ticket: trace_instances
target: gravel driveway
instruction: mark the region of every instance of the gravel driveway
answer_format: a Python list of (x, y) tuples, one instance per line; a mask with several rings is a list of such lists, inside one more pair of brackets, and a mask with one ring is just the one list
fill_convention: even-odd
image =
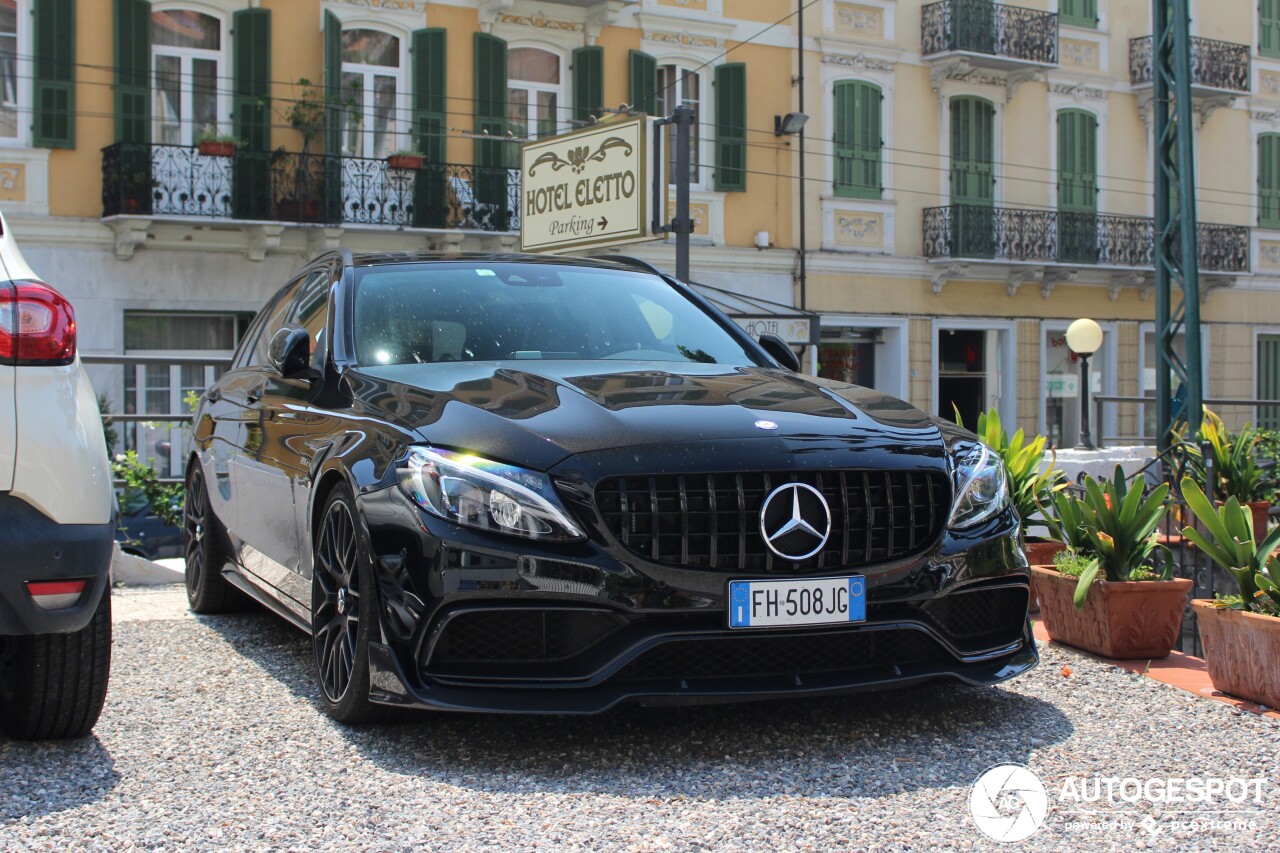
[[(1276, 849), (1280, 725), (1049, 646), (1035, 672), (1000, 689), (975, 689), (948, 684), (853, 698), (686, 709), (623, 709), (593, 719), (428, 715), (398, 724), (348, 730), (327, 720), (313, 697), (308, 640), (266, 614), (192, 618), (183, 611), (180, 591), (126, 590), (117, 594), (117, 629), (111, 689), (96, 735), (78, 742), (35, 746), (0, 739), (0, 850), (265, 849), (325, 850), (578, 849), (667, 850), (1000, 849)], [(1075, 814), (1057, 796), (1066, 778), (1098, 777), (1264, 776), (1263, 805), (1166, 806), (1093, 804), (1101, 816)], [(983, 770), (1002, 761), (1025, 764), (1045, 781), (1050, 810), (1042, 828), (1020, 845), (996, 845), (978, 831), (968, 811), (971, 785)], [(1253, 820), (1255, 828), (1178, 829), (1170, 820), (1190, 817)], [(1119, 824), (1151, 812), (1158, 819), (1151, 830)], [(1068, 825), (1082, 819), (1103, 822), (1090, 828)]]

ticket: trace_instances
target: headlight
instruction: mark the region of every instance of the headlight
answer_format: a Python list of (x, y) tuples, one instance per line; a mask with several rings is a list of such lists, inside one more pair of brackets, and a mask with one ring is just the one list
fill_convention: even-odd
[(402, 489), (428, 512), (455, 523), (485, 530), (541, 540), (569, 540), (585, 538), (557, 499), (549, 477), (544, 474), (466, 454), (431, 448), (414, 448), (399, 467), (399, 482)]
[(988, 519), (1007, 504), (1007, 483), (1002, 461), (981, 442), (964, 441), (952, 446), (955, 456), (953, 473), (956, 497), (947, 526), (954, 529), (968, 528)]

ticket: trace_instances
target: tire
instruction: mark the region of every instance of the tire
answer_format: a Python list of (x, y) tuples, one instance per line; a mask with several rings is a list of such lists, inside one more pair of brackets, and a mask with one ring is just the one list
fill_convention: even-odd
[(221, 573), (222, 566), (232, 559), (226, 532), (214, 514), (210, 502), (203, 473), (199, 463), (191, 465), (187, 478), (184, 509), (183, 540), (185, 562), (185, 584), (190, 609), (197, 614), (213, 614), (244, 609), (245, 597), (227, 582)]
[(321, 514), (318, 530), (313, 532), (314, 552), (312, 587), (312, 634), (317, 683), (325, 712), (346, 725), (386, 720), (388, 710), (369, 701), (370, 679), (368, 657), (370, 639), (377, 617), (370, 544), (348, 486), (340, 483), (328, 496)]
[(0, 637), (0, 729), (13, 738), (31, 740), (76, 738), (88, 734), (99, 718), (107, 690), (112, 639), (110, 587), (103, 591), (101, 600), (89, 624), (79, 631), (69, 633)]

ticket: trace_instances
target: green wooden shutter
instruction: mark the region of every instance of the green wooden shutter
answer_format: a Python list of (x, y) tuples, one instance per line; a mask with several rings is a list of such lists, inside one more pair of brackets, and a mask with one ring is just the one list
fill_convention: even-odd
[(424, 157), (424, 167), (415, 174), (413, 224), (419, 227), (446, 227), (446, 179), (447, 87), (447, 31), (442, 28), (418, 29), (412, 35), (413, 108), (412, 118), (413, 136), (416, 148)]
[(1261, 55), (1280, 59), (1280, 0), (1260, 0), (1259, 7), (1259, 51)]
[(573, 93), (573, 119), (579, 122), (590, 122), (592, 115), (598, 119), (603, 116), (604, 102), (603, 63), (603, 48), (598, 46), (588, 46), (575, 49), (572, 55)]
[(493, 139), (475, 139), (475, 200), (480, 205), (485, 206), (489, 221), (496, 230), (507, 230), (510, 213), (508, 201), (508, 170), (512, 165), (516, 148), (514, 144), (506, 141), (508, 123), (506, 114), (507, 88), (507, 47), (504, 39), (480, 32), (473, 35), (475, 133), (488, 133)]
[(1097, 178), (1096, 168), (1097, 122), (1093, 114), (1080, 110), (1069, 109), (1058, 112), (1058, 205), (1060, 210), (1075, 212), (1096, 212)]
[[(1261, 335), (1257, 336), (1257, 399), (1280, 399), (1280, 335)], [(1258, 428), (1272, 430), (1280, 428), (1280, 406), (1261, 406), (1258, 411)]]
[(36, 147), (73, 148), (75, 135), (75, 0), (38, 0), (34, 6), (34, 91), (33, 140)]
[(1060, 23), (1081, 27), (1096, 28), (1098, 22), (1097, 7), (1097, 0), (1061, 0), (1059, 8), (1059, 19)]
[(746, 68), (745, 63), (726, 63), (716, 67), (714, 77), (716, 122), (715, 127), (715, 140), (716, 166), (714, 180), (716, 191), (745, 191), (747, 179), (746, 168), (746, 129), (747, 123)]
[(990, 102), (975, 97), (958, 97), (951, 100), (951, 191), (953, 203), (991, 205), (994, 199), (994, 108)]
[(862, 81), (845, 80), (836, 82), (834, 91), (835, 133), (834, 137), (835, 159), (835, 194), (842, 197), (876, 199), (882, 198), (881, 160), (882, 156), (882, 132), (881, 128), (882, 94), (878, 86)]
[(637, 109), (648, 115), (656, 115), (658, 87), (657, 63), (654, 57), (641, 51), (631, 50), (629, 54), (629, 101), (632, 109)]
[(151, 24), (151, 8), (148, 0), (115, 0), (115, 121), (117, 142), (149, 143), (151, 139), (150, 104)]
[(234, 12), (232, 30), (233, 44), (232, 121), (234, 134), (238, 140), (232, 171), (232, 208), (237, 219), (271, 219), (271, 184), (270, 165), (271, 129), (270, 89), (271, 77), (270, 48), (271, 22), (270, 11), (266, 9), (247, 9)]
[(342, 77), (342, 29), (340, 21), (332, 12), (326, 11), (324, 15), (323, 46), (323, 60), (324, 94), (326, 103), (325, 116), (323, 185), (319, 194), (326, 222), (339, 222), (343, 219), (342, 200), (342, 170), (341, 153), (343, 108)]
[(1258, 226), (1266, 228), (1280, 228), (1280, 134), (1269, 133), (1258, 136)]

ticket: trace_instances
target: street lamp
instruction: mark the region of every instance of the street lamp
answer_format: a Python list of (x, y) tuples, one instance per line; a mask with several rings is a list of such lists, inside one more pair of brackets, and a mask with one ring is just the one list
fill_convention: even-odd
[(1081, 356), (1081, 423), (1079, 448), (1093, 449), (1094, 445), (1090, 437), (1088, 396), (1089, 392), (1089, 370), (1088, 365), (1089, 357), (1099, 349), (1103, 342), (1103, 331), (1096, 321), (1086, 318), (1080, 318), (1071, 323), (1066, 332), (1066, 339), (1069, 349)]

